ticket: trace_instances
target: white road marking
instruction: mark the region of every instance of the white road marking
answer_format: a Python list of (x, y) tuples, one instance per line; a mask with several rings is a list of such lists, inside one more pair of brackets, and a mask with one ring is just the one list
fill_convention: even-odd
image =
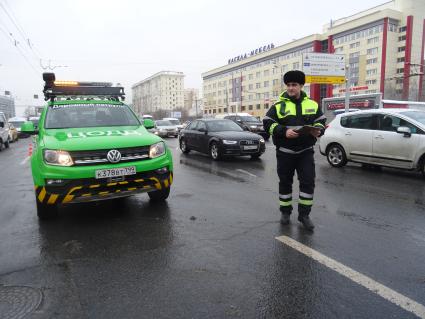
[(23, 161), (21, 161), (20, 165), (24, 165), (29, 161), (30, 157), (31, 156), (27, 156)]
[(425, 306), (395, 291), (352, 269), (318, 252), (286, 236), (280, 236), (275, 238), (290, 247), (322, 264), (344, 276), (394, 304), (414, 314), (420, 318), (425, 318)]
[(246, 174), (252, 177), (256, 177), (254, 178), (259, 177), (245, 170), (241, 169), (236, 169), (236, 171)]

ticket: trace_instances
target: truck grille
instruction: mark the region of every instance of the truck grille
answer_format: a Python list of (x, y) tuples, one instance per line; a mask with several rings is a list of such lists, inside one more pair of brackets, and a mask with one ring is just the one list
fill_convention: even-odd
[[(74, 166), (83, 166), (100, 164), (105, 163), (109, 163), (107, 157), (107, 153), (112, 149), (107, 149), (105, 150), (77, 151), (73, 151), (69, 152), (74, 162)], [(143, 146), (145, 147), (123, 148), (116, 148), (121, 154), (121, 159), (119, 163), (127, 162), (144, 160), (149, 158), (149, 152), (150, 146)]]

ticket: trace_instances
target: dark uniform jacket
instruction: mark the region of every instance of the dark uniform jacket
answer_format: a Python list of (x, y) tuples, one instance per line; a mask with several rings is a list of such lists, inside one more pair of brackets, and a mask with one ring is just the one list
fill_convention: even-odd
[(289, 97), (287, 93), (283, 92), (280, 96), (278, 101), (269, 109), (263, 120), (264, 129), (272, 136), (273, 142), (276, 146), (278, 150), (289, 153), (299, 153), (313, 147), (317, 140), (312, 134), (300, 134), (299, 138), (288, 139), (286, 136), (286, 129), (298, 129), (305, 125), (315, 126), (322, 129), (322, 135), (324, 131), (326, 119), (317, 103), (309, 98), (304, 91), (301, 91), (301, 96), (299, 100)]

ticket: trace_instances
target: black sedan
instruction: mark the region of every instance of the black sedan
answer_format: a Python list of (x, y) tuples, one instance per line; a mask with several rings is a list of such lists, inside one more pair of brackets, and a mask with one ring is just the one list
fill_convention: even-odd
[(187, 153), (193, 150), (209, 154), (214, 161), (226, 156), (238, 156), (249, 155), (253, 158), (258, 158), (265, 152), (265, 142), (262, 137), (254, 133), (245, 131), (233, 121), (225, 119), (200, 119), (192, 122), (184, 129), (180, 131), (179, 140), (180, 148), (183, 153)]

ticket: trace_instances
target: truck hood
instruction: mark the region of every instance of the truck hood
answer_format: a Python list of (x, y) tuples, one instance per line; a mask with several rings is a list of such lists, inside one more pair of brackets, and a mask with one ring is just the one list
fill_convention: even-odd
[(122, 126), (118, 127), (103, 127), (81, 128), (49, 129), (44, 129), (43, 140), (44, 146), (49, 149), (57, 149), (70, 151), (103, 149), (122, 148), (134, 147), (151, 145), (162, 140), (162, 139), (157, 136), (146, 131), (146, 129), (142, 126)]

